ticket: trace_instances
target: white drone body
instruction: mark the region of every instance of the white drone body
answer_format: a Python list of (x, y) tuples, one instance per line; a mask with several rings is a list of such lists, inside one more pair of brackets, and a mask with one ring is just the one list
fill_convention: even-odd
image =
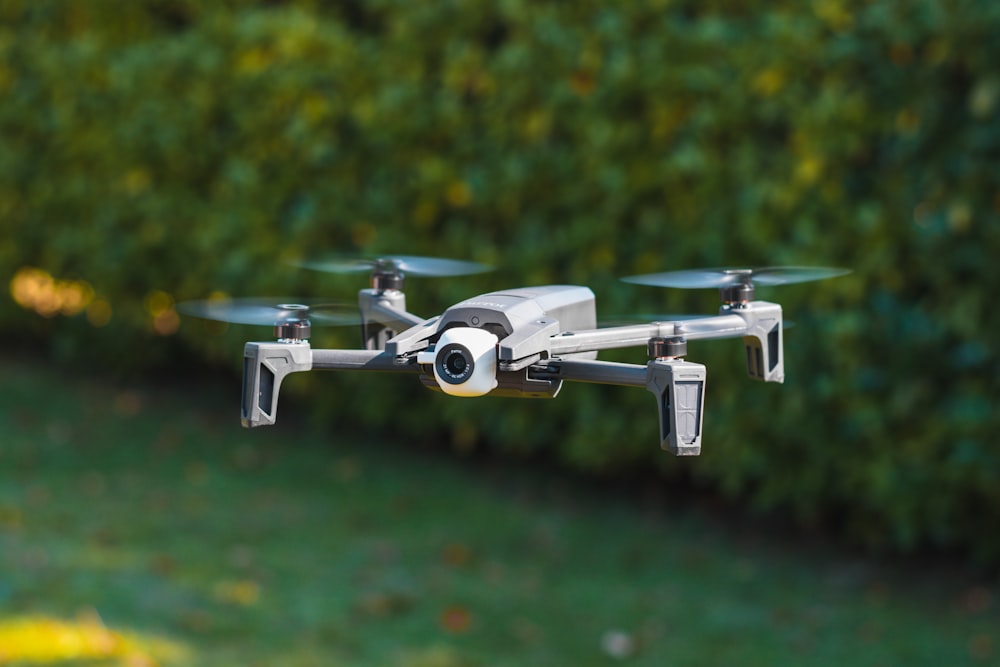
[[(685, 360), (688, 340), (742, 338), (748, 375), (757, 381), (784, 382), (782, 308), (777, 304), (753, 299), (753, 282), (780, 284), (842, 275), (846, 270), (789, 268), (689, 271), (639, 276), (625, 280), (653, 285), (719, 287), (724, 302), (715, 316), (668, 319), (626, 326), (597, 327), (595, 296), (587, 286), (549, 285), (490, 292), (460, 302), (428, 320), (406, 311), (402, 269), (411, 271), (452, 261), (408, 257), (380, 259), (364, 264), (372, 268), (371, 288), (360, 290), (358, 300), (364, 345), (362, 349), (313, 349), (307, 340), (311, 329), (310, 317), (321, 317), (321, 308), (287, 303), (248, 318), (231, 306), (214, 302), (189, 303), (184, 310), (200, 317), (240, 322), (272, 320), (278, 340), (245, 344), (241, 423), (248, 428), (275, 423), (280, 383), (288, 373), (313, 370), (359, 370), (417, 374), (425, 386), (456, 397), (507, 396), (527, 398), (554, 398), (566, 381), (642, 387), (653, 393), (658, 404), (661, 447), (677, 456), (700, 454), (704, 411), (706, 366)], [(646, 346), (649, 360), (644, 365), (599, 361), (598, 350)], [(448, 273), (449, 264), (434, 266), (422, 275)], [(474, 265), (452, 262), (462, 270)]]

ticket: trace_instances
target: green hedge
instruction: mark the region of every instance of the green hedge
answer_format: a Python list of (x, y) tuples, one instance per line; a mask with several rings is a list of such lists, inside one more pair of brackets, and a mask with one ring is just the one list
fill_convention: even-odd
[[(704, 453), (698, 460), (673, 461), (657, 450), (654, 401), (644, 391), (569, 385), (555, 402), (449, 401), (400, 378), (310, 375), (289, 380), (289, 401), (308, 400), (339, 429), (387, 426), (400, 438), (450, 438), (459, 449), (486, 446), (516, 454), (550, 451), (575, 467), (604, 471), (654, 466), (669, 480), (684, 479), (806, 523), (830, 521), (865, 544), (905, 549), (930, 544), (996, 558), (1000, 553), (1000, 456), (995, 445), (999, 369), (996, 350), (1000, 197), (1000, 3), (981, 1), (713, 3), (405, 2), (58, 2), (8, 0), (0, 6), (0, 277), (34, 266), (91, 298), (88, 314), (42, 317), (10, 300), (0, 300), (0, 331), (44, 340), (58, 356), (134, 370), (195, 367), (198, 359), (237, 366), (242, 340), (268, 334), (184, 323), (172, 337), (170, 302), (220, 290), (236, 295), (298, 293), (349, 298), (365, 282), (294, 271), (287, 262), (319, 252), (375, 251), (460, 257), (495, 263), (499, 272), (465, 280), (412, 280), (407, 293), (414, 311), (430, 314), (476, 291), (552, 281), (592, 285), (601, 313), (711, 311), (718, 305), (715, 293), (660, 291), (617, 283), (619, 275), (708, 265), (813, 264), (851, 266), (852, 277), (760, 294), (781, 302), (798, 327), (787, 336), (785, 387), (762, 386), (744, 379), (738, 342), (692, 344), (691, 358), (710, 364)], [(334, 332), (319, 343), (351, 345), (350, 335)], [(613, 358), (642, 361), (640, 350)]]

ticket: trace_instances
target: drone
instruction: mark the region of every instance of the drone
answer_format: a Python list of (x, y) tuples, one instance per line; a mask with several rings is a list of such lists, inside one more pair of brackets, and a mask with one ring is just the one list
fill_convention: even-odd
[[(407, 311), (404, 290), (405, 276), (459, 276), (489, 271), (489, 266), (469, 261), (402, 255), (299, 263), (302, 268), (338, 273), (369, 272), (370, 287), (359, 290), (357, 308), (346, 304), (296, 300), (220, 299), (181, 303), (178, 308), (187, 315), (225, 322), (273, 326), (276, 340), (244, 344), (241, 422), (247, 428), (275, 424), (281, 383), (290, 373), (317, 370), (368, 371), (415, 374), (424, 386), (454, 397), (501, 396), (527, 398), (555, 398), (566, 381), (646, 388), (657, 398), (661, 448), (679, 457), (701, 453), (706, 374), (706, 366), (686, 359), (690, 340), (742, 338), (748, 377), (761, 382), (784, 382), (782, 307), (778, 304), (755, 299), (755, 285), (780, 285), (830, 278), (850, 273), (845, 269), (795, 266), (683, 270), (633, 276), (622, 279), (633, 284), (677, 288), (718, 288), (722, 303), (716, 315), (663, 317), (645, 323), (598, 326), (594, 291), (580, 285), (547, 285), (500, 290), (470, 297), (427, 319)], [(355, 349), (316, 349), (309, 344), (313, 324), (361, 325), (362, 347)], [(597, 360), (599, 351), (645, 346), (649, 360), (644, 365)]]

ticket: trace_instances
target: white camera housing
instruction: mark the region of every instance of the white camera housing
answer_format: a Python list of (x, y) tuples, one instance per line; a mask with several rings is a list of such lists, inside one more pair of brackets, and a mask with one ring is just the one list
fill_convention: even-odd
[(471, 397), (485, 395), (497, 387), (497, 345), (499, 341), (497, 336), (485, 330), (471, 327), (452, 327), (442, 333), (433, 350), (420, 352), (417, 356), (417, 363), (432, 365), (435, 379), (441, 390), (448, 395)]

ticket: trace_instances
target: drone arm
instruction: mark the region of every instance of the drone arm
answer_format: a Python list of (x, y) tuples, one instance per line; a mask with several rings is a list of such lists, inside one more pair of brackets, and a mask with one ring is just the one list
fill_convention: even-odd
[(424, 323), (423, 319), (408, 312), (406, 308), (405, 294), (399, 289), (382, 289), (371, 288), (361, 290), (358, 295), (358, 300), (362, 326), (363, 346), (369, 350), (385, 350), (387, 341), (400, 332)]
[(745, 319), (737, 315), (728, 314), (694, 320), (684, 320), (605, 328), (575, 332), (565, 332), (551, 337), (550, 352), (554, 356), (587, 351), (643, 346), (652, 338), (682, 336), (688, 340), (739, 337), (745, 335), (748, 327)]
[(347, 370), (420, 373), (420, 368), (417, 364), (398, 365), (393, 356), (381, 351), (359, 350), (312, 349), (308, 342), (250, 342), (245, 345), (244, 357), (243, 395), (241, 412), (242, 424), (248, 428), (275, 424), (279, 392), (282, 381), (289, 373), (313, 370)]
[(405, 310), (393, 306), (390, 302), (384, 301), (376, 301), (371, 304), (371, 308), (369, 312), (370, 318), (386, 326), (395, 330), (405, 330), (424, 323), (424, 319)]
[(382, 351), (362, 350), (317, 349), (312, 351), (312, 370), (348, 370), (394, 372), (409, 372), (420, 373), (420, 368), (417, 364), (399, 365), (395, 356)]
[(643, 365), (587, 360), (564, 360), (556, 359), (530, 367), (533, 376), (542, 379), (553, 379), (626, 386), (645, 387), (657, 399), (661, 448), (678, 456), (695, 455), (700, 454), (704, 405), (706, 366), (677, 359), (654, 359)]
[(564, 380), (588, 383), (642, 387), (646, 387), (646, 366), (642, 365), (592, 360), (553, 359), (530, 366), (531, 376), (539, 378)]

